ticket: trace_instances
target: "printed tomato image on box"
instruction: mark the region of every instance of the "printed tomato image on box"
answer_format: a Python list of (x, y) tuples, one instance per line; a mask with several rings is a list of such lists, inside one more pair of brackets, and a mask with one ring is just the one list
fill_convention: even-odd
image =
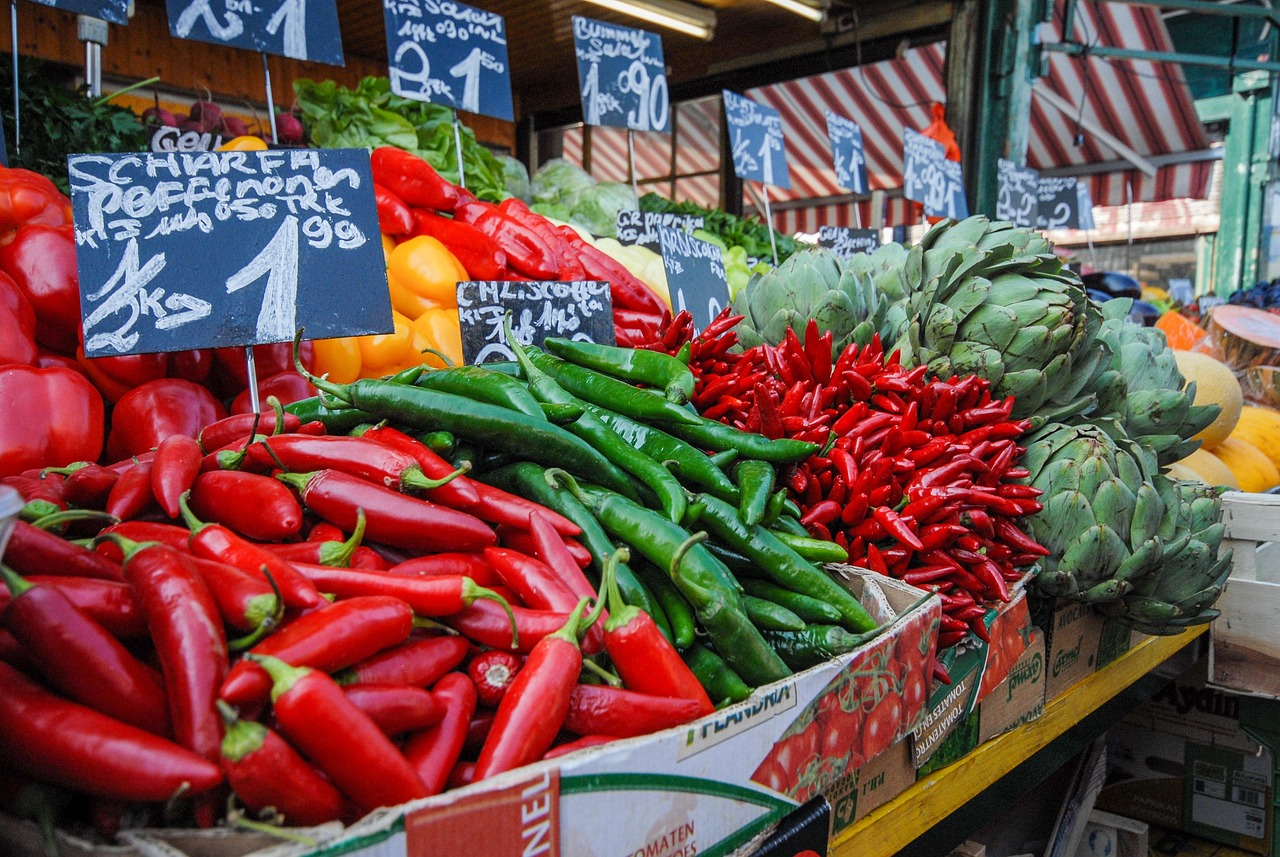
[(856, 654), (814, 700), (802, 710), (752, 776), (752, 780), (803, 803), (842, 777), (888, 749), (917, 723), (924, 710), (936, 646), (939, 618), (933, 614), (920, 614), (905, 625), (895, 637), (883, 639)]

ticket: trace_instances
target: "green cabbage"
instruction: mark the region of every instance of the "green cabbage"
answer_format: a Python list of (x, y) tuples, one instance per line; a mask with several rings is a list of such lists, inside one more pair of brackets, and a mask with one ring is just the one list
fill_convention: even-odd
[(614, 237), (616, 233), (616, 221), (619, 210), (638, 210), (638, 201), (630, 185), (617, 182), (600, 182), (581, 191), (571, 211), (571, 220), (597, 236)]
[(595, 180), (581, 168), (563, 159), (548, 160), (534, 175), (531, 182), (532, 198), (534, 202), (557, 204), (571, 210), (576, 203), (581, 191), (595, 184)]

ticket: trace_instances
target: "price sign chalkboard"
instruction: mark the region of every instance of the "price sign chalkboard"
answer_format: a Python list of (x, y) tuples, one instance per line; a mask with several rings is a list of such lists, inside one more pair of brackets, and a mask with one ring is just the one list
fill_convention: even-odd
[(1038, 171), (1031, 168), (1020, 166), (1011, 161), (999, 158), (997, 213), (997, 219), (1010, 222), (1023, 227), (1032, 227), (1036, 226), (1039, 203), (1038, 190), (1040, 177)]
[(1096, 228), (1093, 216), (1093, 205), (1088, 184), (1084, 182), (1077, 182), (1077, 209), (1079, 213), (1079, 228), (1087, 230)]
[(640, 245), (659, 253), (661, 252), (659, 229), (666, 228), (691, 233), (703, 227), (705, 220), (703, 216), (628, 210), (618, 212), (616, 227), (616, 240), (625, 245)]
[(1080, 198), (1077, 179), (1073, 177), (1042, 177), (1038, 184), (1038, 206), (1037, 227), (1043, 229), (1081, 229), (1081, 219)]
[(154, 128), (151, 132), (148, 145), (149, 151), (160, 153), (214, 151), (223, 144), (222, 136), (192, 130), (184, 131), (177, 127), (162, 125)]
[(668, 132), (670, 128), (670, 105), (661, 38), (654, 33), (573, 15), (574, 40), (584, 121), (586, 125), (621, 127), (636, 131)]
[(828, 132), (832, 148), (834, 168), (837, 176), (837, 181), (840, 186), (856, 194), (868, 193), (868, 186), (866, 170), (866, 160), (861, 129), (854, 121), (828, 110), (826, 114)]
[(504, 319), (510, 311), (512, 332), (521, 344), (541, 346), (547, 337), (560, 337), (611, 345), (616, 343), (609, 283), (595, 281), (467, 281), (456, 284), (464, 361), (469, 364), (515, 360), (515, 355), (505, 342)]
[(392, 91), (403, 97), (447, 105), (455, 109), (510, 121), (514, 120), (506, 30), (504, 17), (458, 2), (439, 3), (434, 0), (384, 0), (389, 71)]
[(775, 109), (724, 89), (723, 98), (727, 125), (729, 132), (735, 173), (739, 178), (752, 180), (782, 188), (791, 187), (780, 113)]
[(695, 238), (675, 229), (660, 228), (658, 233), (674, 311), (688, 310), (693, 317), (694, 331), (702, 331), (729, 302), (728, 288), (722, 250), (718, 246)]
[(880, 246), (879, 231), (874, 229), (854, 229), (846, 227), (820, 226), (818, 232), (818, 241), (819, 245), (830, 250), (840, 259), (847, 260), (860, 253), (870, 253)]
[(335, 0), (262, 0), (259, 6), (252, 0), (166, 0), (170, 32), (174, 37), (195, 40), (332, 65), (344, 66), (344, 59)]
[(129, 21), (128, 14), (129, 0), (33, 0), (40, 4), (73, 13), (101, 19), (119, 25), (127, 25)]
[(393, 325), (367, 151), (334, 149), (151, 154), (77, 154), (68, 157), (86, 352), (90, 357), (290, 341), (300, 326), (310, 339), (389, 332)]
[(944, 145), (910, 129), (904, 129), (904, 197), (922, 204), (926, 215), (960, 220), (969, 216), (960, 162), (946, 160)]

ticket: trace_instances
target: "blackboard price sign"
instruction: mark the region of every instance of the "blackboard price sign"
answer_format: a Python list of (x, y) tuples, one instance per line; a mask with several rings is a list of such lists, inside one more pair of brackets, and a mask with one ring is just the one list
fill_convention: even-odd
[(63, 10), (69, 12), (96, 18), (119, 25), (127, 25), (129, 21), (128, 14), (129, 0), (34, 0), (39, 4)]
[(1010, 222), (1023, 227), (1033, 227), (1037, 224), (1039, 200), (1038, 191), (1040, 177), (1038, 171), (1028, 167), (1020, 166), (1011, 161), (1001, 158), (998, 165), (998, 176), (997, 219)]
[(666, 77), (662, 43), (658, 35), (637, 29), (603, 22), (580, 16), (573, 16), (574, 39), (584, 121), (586, 125), (619, 127), (637, 131), (670, 132), (669, 88)]
[(170, 32), (174, 37), (195, 40), (297, 59), (342, 66), (344, 61), (335, 0), (260, 0), (261, 5), (256, 5), (254, 0), (166, 0)]
[(393, 92), (403, 97), (447, 105), (455, 109), (510, 121), (514, 120), (505, 20), (502, 16), (459, 2), (439, 2), (435, 0), (384, 0), (390, 81)]
[(309, 339), (390, 332), (392, 319), (368, 154), (365, 150), (300, 150), (73, 155), (68, 158), (86, 353), (91, 357), (291, 341), (297, 328), (305, 326)]
[(729, 130), (735, 174), (742, 179), (753, 180), (785, 189), (791, 187), (780, 113), (775, 109), (729, 91), (722, 92), (727, 126)]
[(224, 139), (219, 135), (198, 132), (194, 130), (185, 131), (173, 126), (161, 125), (152, 130), (149, 140), (149, 151), (159, 153), (213, 151), (222, 145)]
[(640, 245), (659, 253), (662, 252), (658, 229), (665, 228), (691, 233), (704, 227), (704, 216), (667, 213), (624, 210), (618, 213), (616, 227), (616, 240), (625, 245)]
[(831, 142), (834, 168), (837, 176), (837, 183), (842, 187), (856, 194), (864, 194), (868, 192), (865, 151), (861, 129), (854, 121), (828, 110), (826, 114), (828, 133)]
[(730, 303), (722, 250), (718, 246), (695, 238), (675, 229), (659, 228), (659, 234), (662, 254), (675, 313), (686, 309), (692, 314), (695, 331), (701, 331)]
[(961, 219), (969, 216), (960, 162), (945, 159), (945, 146), (911, 129), (904, 129), (904, 196), (908, 199), (921, 203), (927, 216)]
[(1038, 206), (1037, 227), (1043, 229), (1077, 229), (1081, 227), (1078, 185), (1077, 179), (1073, 177), (1042, 177), (1038, 184)]
[(860, 253), (870, 253), (880, 246), (878, 229), (853, 229), (848, 227), (820, 226), (818, 233), (818, 243), (842, 260), (847, 260)]
[(1077, 209), (1079, 213), (1079, 228), (1087, 230), (1096, 228), (1093, 216), (1093, 203), (1087, 182), (1077, 182)]
[(515, 355), (506, 342), (504, 320), (510, 311), (512, 332), (521, 344), (541, 346), (547, 337), (559, 337), (610, 345), (616, 344), (610, 287), (608, 283), (595, 281), (467, 281), (456, 284), (464, 361), (469, 364), (515, 360)]

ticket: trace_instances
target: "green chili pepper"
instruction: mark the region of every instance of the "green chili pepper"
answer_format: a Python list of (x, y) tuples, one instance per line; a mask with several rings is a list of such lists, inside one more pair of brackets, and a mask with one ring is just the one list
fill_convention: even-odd
[(774, 488), (776, 473), (774, 466), (768, 462), (752, 459), (744, 459), (737, 464), (735, 474), (740, 494), (738, 505), (740, 518), (748, 527), (753, 527), (760, 523), (763, 519)]
[(803, 630), (806, 626), (805, 621), (792, 611), (785, 607), (769, 600), (745, 594), (743, 601), (748, 616), (756, 626), (762, 630), (771, 631), (796, 631)]
[(766, 503), (765, 512), (762, 519), (759, 523), (766, 526), (770, 526), (782, 516), (785, 506), (787, 490), (783, 487), (774, 491), (769, 497)]
[(542, 413), (547, 420), (560, 425), (569, 423), (579, 418), (583, 413), (583, 408), (575, 403), (554, 403), (540, 402), (539, 406)]
[(790, 610), (806, 623), (818, 623), (829, 624), (842, 622), (842, 616), (838, 610), (824, 601), (792, 591), (767, 580), (755, 578), (746, 578), (741, 580), (745, 590), (750, 595), (768, 600), (783, 606)]
[[(587, 507), (569, 492), (553, 488), (546, 479), (547, 467), (528, 461), (521, 461), (479, 476), (486, 483), (534, 501), (564, 516), (582, 529), (582, 533), (577, 537), (592, 555), (593, 585), (599, 586), (606, 562), (617, 547)], [(617, 563), (615, 574), (619, 589), (626, 603), (644, 610), (656, 619), (660, 609), (654, 596), (625, 563)]]
[(462, 466), (463, 462), (469, 462), (473, 469), (479, 470), (476, 466), (476, 462), (481, 458), (483, 454), (479, 449), (468, 443), (460, 443), (455, 445), (454, 449), (450, 455), (445, 457), (454, 468), (458, 468)]
[(704, 527), (720, 541), (754, 561), (774, 582), (787, 588), (829, 603), (840, 611), (845, 626), (855, 632), (867, 632), (878, 626), (853, 594), (824, 572), (814, 567), (770, 532), (761, 527), (749, 528), (742, 523), (735, 508), (709, 495), (697, 495), (689, 506), (690, 512), (697, 515), (697, 524)]
[(652, 391), (637, 388), (626, 382), (561, 359), (536, 349), (530, 349), (529, 355), (538, 368), (550, 375), (567, 391), (583, 400), (645, 422), (654, 421), (666, 423), (697, 425), (703, 419), (691, 411), (668, 400), (662, 395)]
[(320, 421), (330, 434), (345, 434), (362, 424), (377, 421), (377, 415), (355, 408), (333, 407), (325, 404), (318, 396), (296, 401), (284, 406), (285, 412), (297, 416), (301, 423)]
[(738, 589), (739, 585), (728, 570), (703, 545), (694, 543), (684, 529), (661, 516), (613, 492), (579, 485), (565, 472), (552, 469), (547, 476), (569, 489), (590, 508), (607, 531), (658, 566), (666, 566), (672, 581), (693, 607), (698, 620), (718, 649), (745, 681), (758, 685), (784, 679), (790, 672), (746, 616)]
[(848, 558), (848, 551), (833, 542), (808, 536), (802, 536), (787, 532), (773, 531), (774, 536), (808, 561), (820, 563), (837, 562), (846, 562)]
[(538, 403), (523, 383), (510, 376), (483, 366), (471, 365), (423, 372), (414, 384), (419, 387), (463, 396), (518, 411), (535, 418), (543, 418), (543, 412)]
[(607, 409), (588, 404), (586, 408), (626, 440), (656, 461), (674, 464), (675, 473), (681, 478), (725, 500), (737, 502), (738, 490), (724, 472), (705, 454), (691, 445), (661, 430), (635, 421)]
[(723, 469), (737, 459), (739, 454), (737, 449), (727, 449), (708, 456), (715, 465)]
[(740, 582), (747, 578), (759, 578), (763, 574), (753, 561), (739, 553), (731, 550), (718, 542), (708, 542), (706, 546), (712, 554), (729, 568)]
[(624, 348), (559, 338), (549, 338), (544, 341), (544, 348), (552, 354), (578, 365), (615, 377), (663, 390), (667, 400), (679, 405), (687, 403), (694, 392), (695, 378), (685, 362), (663, 352), (641, 349)]
[(496, 362), (487, 362), (482, 365), (488, 370), (517, 378), (523, 378), (523, 373), (517, 361), (500, 361)]
[(671, 633), (670, 640), (677, 649), (682, 650), (694, 643), (695, 633), (695, 617), (693, 609), (666, 575), (647, 564), (642, 562), (635, 569), (642, 582), (646, 585), (667, 617)]
[(800, 523), (797, 517), (785, 513), (780, 516), (770, 525), (769, 529), (777, 536), (781, 534), (785, 534), (808, 538), (810, 537), (809, 531)]
[(881, 628), (853, 635), (838, 625), (812, 624), (799, 631), (766, 631), (765, 637), (791, 669), (798, 671), (803, 670), (848, 653), (863, 645), (881, 633)]
[(700, 644), (695, 643), (682, 653), (685, 662), (718, 707), (728, 703), (740, 702), (750, 696), (751, 690), (720, 656)]
[(744, 458), (752, 458), (777, 463), (791, 463), (800, 461), (813, 455), (820, 447), (816, 444), (789, 439), (771, 440), (761, 435), (744, 432), (715, 421), (699, 418), (698, 424), (673, 424), (667, 429), (673, 434), (701, 448), (719, 450), (734, 449)]
[(453, 433), (442, 431), (434, 431), (420, 434), (417, 439), (430, 449), (440, 455), (446, 457), (452, 454), (457, 446), (457, 441)]
[[(579, 417), (566, 425), (566, 429), (591, 445), (616, 466), (636, 477), (655, 494), (665, 514), (675, 523), (683, 518), (687, 503), (684, 490), (671, 472), (620, 436), (592, 413), (583, 412)], [(516, 339), (507, 326), (508, 345), (513, 349), (529, 383), (529, 388), (535, 398), (545, 403), (557, 406), (577, 406), (576, 398), (561, 387), (555, 379), (533, 363), (529, 353)]]

